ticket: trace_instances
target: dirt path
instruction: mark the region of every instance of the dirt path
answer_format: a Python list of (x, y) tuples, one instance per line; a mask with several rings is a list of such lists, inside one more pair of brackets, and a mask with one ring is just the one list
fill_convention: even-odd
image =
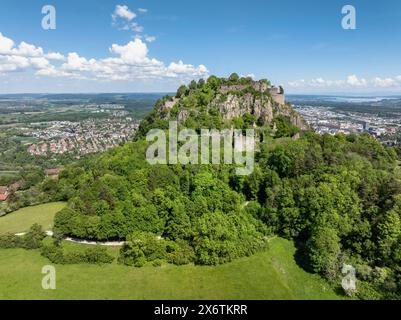
[(111, 246), (121, 246), (125, 244), (125, 242), (123, 241), (117, 242), (119, 241), (109, 241), (103, 242), (95, 241), (91, 241), (79, 239), (68, 237), (67, 237), (63, 239), (66, 241), (67, 241), (80, 244), (91, 245)]
[[(125, 244), (125, 242), (123, 241), (117, 242), (119, 241), (106, 241), (102, 242), (96, 241), (91, 241), (74, 238), (70, 237), (67, 237), (63, 240), (79, 244), (92, 245), (111, 246), (121, 246)], [(53, 232), (49, 230), (44, 232), (47, 234), (46, 235), (50, 237), (53, 237)], [(23, 236), (27, 233), (17, 233), (16, 236)]]

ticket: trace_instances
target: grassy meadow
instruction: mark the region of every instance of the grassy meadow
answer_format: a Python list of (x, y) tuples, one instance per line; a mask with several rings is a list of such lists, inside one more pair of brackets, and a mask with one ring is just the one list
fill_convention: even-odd
[[(0, 249), (0, 299), (161, 299), (277, 299), (339, 299), (330, 286), (316, 275), (309, 274), (296, 265), (294, 258), (295, 249), (292, 243), (279, 237), (271, 241), (270, 248), (266, 251), (247, 258), (243, 258), (227, 264), (211, 267), (189, 265), (180, 267), (169, 265), (164, 265), (160, 267), (146, 266), (142, 268), (137, 268), (119, 265), (115, 263), (101, 266), (84, 264), (78, 265), (57, 265), (57, 290), (42, 290), (41, 285), (42, 276), (41, 272), (42, 266), (50, 264), (37, 250), (29, 251), (21, 249)], [(109, 248), (110, 253), (118, 254), (118, 248)], [(65, 244), (69, 246), (79, 246), (74, 244)]]
[[(115, 262), (109, 265), (91, 265), (87, 264), (69, 265), (56, 265), (57, 290), (43, 290), (41, 284), (43, 275), (41, 271), (43, 266), (51, 264), (47, 259), (41, 256), (39, 250), (9, 249), (0, 249), (0, 299), (157, 299), (260, 299), (341, 299), (331, 287), (317, 275), (309, 274), (297, 265), (294, 258), (296, 250), (292, 242), (278, 237), (270, 240), (269, 249), (250, 257), (239, 259), (227, 264), (212, 267), (190, 265), (181, 267), (165, 264), (159, 267), (148, 266), (137, 268), (120, 265)], [(0, 233), (25, 231), (35, 222), (41, 224), (46, 230), (51, 227), (54, 214), (65, 206), (65, 203), (52, 203), (43, 205), (22, 209), (0, 219)], [(64, 250), (84, 250), (85, 245), (63, 241)], [(117, 258), (119, 247), (108, 247), (108, 252)]]
[(0, 234), (7, 233), (21, 233), (27, 231), (34, 223), (38, 223), (42, 226), (44, 230), (48, 230), (52, 228), (55, 214), (66, 206), (66, 204), (62, 202), (55, 202), (46, 204), (23, 208), (12, 213), (6, 215), (0, 218)]

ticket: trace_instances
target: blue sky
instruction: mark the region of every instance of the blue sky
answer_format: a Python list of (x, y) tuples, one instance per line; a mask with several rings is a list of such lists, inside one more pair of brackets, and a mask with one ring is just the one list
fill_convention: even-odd
[[(247, 1), (207, 0), (198, 1), (168, 0), (101, 1), (89, 0), (71, 1), (2, 0), (0, 6), (0, 93), (31, 92), (107, 92), (172, 91), (180, 84), (195, 78), (206, 77), (211, 74), (226, 76), (235, 71), (242, 75), (252, 75), (258, 78), (268, 78), (274, 83), (283, 85), (291, 93), (401, 94), (401, 0), (330, 1), (300, 0), (251, 0)], [(356, 8), (357, 30), (344, 30), (341, 25), (343, 5), (352, 4)], [(41, 23), (44, 16), (41, 12), (43, 5), (52, 4), (56, 9), (56, 30), (43, 30)]]

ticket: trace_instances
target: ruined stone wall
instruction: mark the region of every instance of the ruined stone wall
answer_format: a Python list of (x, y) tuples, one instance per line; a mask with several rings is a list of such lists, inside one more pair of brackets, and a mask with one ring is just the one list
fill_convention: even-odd
[(231, 91), (240, 91), (244, 90), (250, 86), (248, 85), (225, 85), (220, 87), (220, 93), (225, 94)]
[(272, 87), (270, 88), (270, 92), (274, 102), (278, 103), (279, 104), (284, 105), (285, 103), (285, 97), (284, 90), (281, 86), (279, 87)]
[[(252, 88), (257, 91), (264, 93), (264, 92), (268, 91), (270, 92), (274, 102), (275, 102), (282, 105), (285, 104), (285, 99), (284, 90), (281, 86), (279, 87), (269, 87), (268, 84), (262, 81), (256, 81), (252, 84)], [(225, 85), (220, 88), (220, 93), (222, 94), (226, 94), (233, 91), (240, 91), (244, 90), (250, 86), (248, 85)]]

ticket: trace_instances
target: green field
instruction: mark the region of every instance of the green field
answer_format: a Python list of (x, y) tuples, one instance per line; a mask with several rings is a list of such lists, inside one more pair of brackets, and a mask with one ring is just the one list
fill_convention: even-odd
[[(294, 258), (295, 249), (292, 243), (279, 237), (271, 241), (269, 250), (250, 257), (237, 260), (231, 263), (214, 267), (188, 266), (179, 267), (170, 265), (159, 267), (148, 266), (141, 269), (114, 264), (101, 266), (93, 265), (57, 265), (57, 290), (45, 290), (41, 289), (42, 266), (50, 264), (45, 258), (41, 257), (38, 251), (26, 251), (22, 249), (0, 249), (0, 299), (224, 299), (340, 299), (325, 281), (314, 275), (309, 274), (296, 265)], [(117, 253), (117, 249), (109, 248), (111, 252)]]
[[(128, 267), (115, 263), (101, 266), (84, 264), (76, 265), (56, 265), (57, 289), (48, 291), (41, 288), (42, 274), (42, 267), (51, 263), (41, 256), (39, 250), (30, 251), (22, 249), (0, 249), (0, 299), (224, 299), (339, 299), (330, 286), (318, 276), (307, 273), (297, 265), (294, 258), (295, 248), (292, 242), (277, 237), (270, 241), (268, 250), (247, 258), (240, 259), (228, 264), (211, 267), (189, 265), (180, 267), (166, 264), (160, 267), (146, 266), (142, 268)], [(35, 222), (41, 224), (46, 230), (51, 227), (55, 213), (67, 204), (58, 202), (21, 209), (0, 219), (0, 233), (25, 231)], [(83, 250), (85, 246), (64, 241), (65, 250)], [(119, 247), (108, 247), (108, 252), (117, 258)]]
[(52, 228), (54, 215), (59, 211), (67, 205), (62, 202), (56, 202), (47, 204), (35, 206), (24, 208), (9, 214), (0, 218), (0, 234), (7, 233), (7, 232), (14, 233), (21, 233), (27, 231), (34, 223), (38, 223), (42, 226), (44, 230), (48, 230)]

